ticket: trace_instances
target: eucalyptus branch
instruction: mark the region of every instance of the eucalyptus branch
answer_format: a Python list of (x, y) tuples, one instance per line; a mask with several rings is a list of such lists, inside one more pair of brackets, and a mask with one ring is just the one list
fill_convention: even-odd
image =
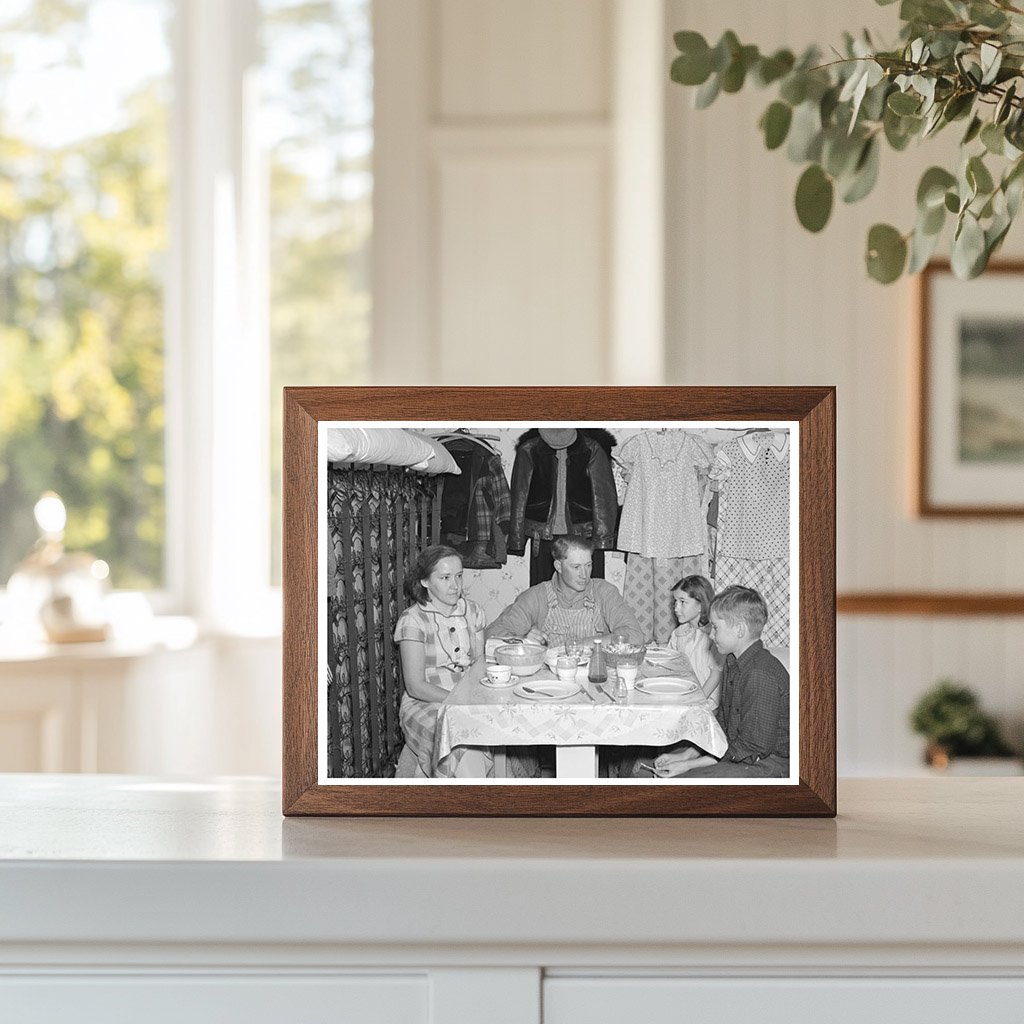
[[(672, 66), (673, 81), (697, 88), (696, 105), (703, 110), (722, 93), (738, 92), (751, 80), (762, 87), (772, 86), (777, 94), (758, 122), (768, 150), (784, 147), (789, 160), (805, 166), (796, 187), (795, 206), (799, 223), (812, 232), (823, 230), (831, 216), (836, 194), (849, 204), (870, 194), (880, 172), (879, 151), (884, 142), (898, 152), (963, 118), (966, 129), (960, 145), (962, 158), (956, 171), (931, 166), (922, 177), (917, 190), (914, 227), (908, 232), (878, 223), (867, 233), (866, 268), (871, 276), (884, 284), (926, 266), (949, 219), (955, 222), (951, 263), (959, 277), (981, 274), (1024, 202), (1024, 69), (1018, 66), (1024, 52), (1020, 29), (1007, 15), (1024, 15), (1024, 11), (1008, 0), (992, 0), (991, 13), (978, 12), (985, 24), (956, 17), (965, 9), (951, 0), (902, 0), (900, 42), (889, 51), (875, 47), (866, 33), (861, 41), (846, 34), (845, 52), (831, 48), (837, 59), (819, 63), (819, 49), (811, 47), (799, 60), (787, 49), (766, 56), (728, 31), (713, 48), (699, 33), (684, 31), (674, 36), (679, 53)], [(944, 10), (954, 17), (937, 25), (929, 22)], [(982, 119), (978, 104), (994, 110)], [(975, 139), (982, 147), (972, 155)]]

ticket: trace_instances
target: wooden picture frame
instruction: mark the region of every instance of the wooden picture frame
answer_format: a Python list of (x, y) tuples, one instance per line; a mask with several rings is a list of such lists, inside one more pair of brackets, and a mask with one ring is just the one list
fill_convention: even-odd
[[(412, 816), (834, 816), (836, 812), (835, 575), (835, 389), (831, 387), (554, 387), (462, 388), (440, 387), (308, 387), (284, 389), (283, 544), (284, 652), (283, 665), (283, 812), (287, 815)], [(321, 619), (326, 620), (326, 592), (319, 589), (326, 571), (321, 558), (326, 516), (326, 457), (319, 442), (328, 424), (379, 424), (478, 423), (591, 426), (629, 424), (654, 430), (659, 425), (759, 427), (779, 423), (792, 432), (794, 456), (792, 526), (797, 563), (790, 566), (792, 586), (799, 595), (793, 661), (794, 722), (791, 778), (685, 783), (678, 779), (647, 782), (604, 780), (592, 785), (548, 779), (543, 784), (387, 779), (325, 779), (322, 773), (323, 724), (320, 690)]]
[(914, 510), (921, 518), (1003, 518), (1024, 516), (1024, 365), (1024, 315), (1019, 298), (1024, 281), (1024, 261), (991, 263), (981, 277), (963, 282), (954, 276), (948, 262), (936, 261), (925, 268), (918, 281), (917, 422)]

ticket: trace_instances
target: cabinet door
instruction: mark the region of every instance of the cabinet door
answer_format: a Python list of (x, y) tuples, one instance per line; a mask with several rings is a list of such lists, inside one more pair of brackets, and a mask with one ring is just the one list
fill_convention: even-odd
[(351, 1024), (428, 1024), (428, 987), (427, 975), (337, 975), (325, 977), (286, 975), (270, 977), (251, 975), (213, 976), (206, 974), (178, 976), (121, 976), (0, 978), (0, 1019), (21, 1024), (49, 1024), (63, 1020), (84, 1024), (117, 1024), (124, 1021), (142, 1021), (149, 1024)]
[(1021, 1024), (1024, 1001), (1024, 978), (899, 979), (803, 978), (772, 979), (756, 978), (605, 978), (551, 977), (544, 984), (544, 1024), (618, 1024), (632, 1020), (749, 1020), (764, 1024), (791, 1024), (802, 1019), (820, 1024), (862, 1024), (866, 1021), (898, 1022), (902, 1024), (934, 1024), (938, 1021), (984, 1020), (986, 1024)]

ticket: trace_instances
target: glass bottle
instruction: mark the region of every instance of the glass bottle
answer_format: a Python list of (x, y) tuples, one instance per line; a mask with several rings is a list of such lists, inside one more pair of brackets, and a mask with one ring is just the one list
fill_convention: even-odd
[(588, 670), (588, 680), (593, 683), (604, 683), (607, 679), (607, 673), (605, 659), (605, 653), (600, 639), (595, 639)]

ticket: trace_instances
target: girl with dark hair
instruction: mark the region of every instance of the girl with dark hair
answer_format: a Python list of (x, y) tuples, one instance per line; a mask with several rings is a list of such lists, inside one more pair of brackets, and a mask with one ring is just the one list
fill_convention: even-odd
[(399, 760), (399, 777), (481, 777), (493, 775), (493, 756), (480, 750), (459, 747), (435, 766), (433, 762), (434, 738), (439, 706), (472, 663), (484, 657), (484, 611), (463, 595), (463, 565), (459, 553), (451, 547), (437, 545), (426, 548), (418, 557), (406, 580), (406, 593), (412, 602), (402, 613), (396, 624), (394, 639), (399, 644), (405, 688), (400, 707), (400, 720), (407, 745)]
[(689, 575), (680, 580), (670, 588), (675, 601), (675, 613), (680, 625), (672, 634), (669, 640), (669, 647), (687, 656), (705, 693), (715, 707), (719, 703), (722, 668), (709, 633), (706, 628), (709, 622), (711, 604), (715, 595), (711, 583), (701, 575)]

